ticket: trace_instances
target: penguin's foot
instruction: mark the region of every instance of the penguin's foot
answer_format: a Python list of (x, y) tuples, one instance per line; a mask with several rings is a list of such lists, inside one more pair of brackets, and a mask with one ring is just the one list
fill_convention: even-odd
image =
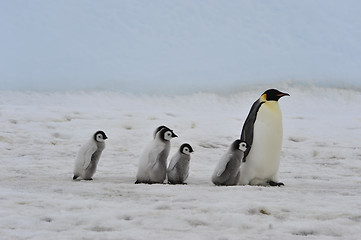
[(158, 182), (146, 181), (138, 181), (138, 180), (134, 183), (137, 184), (143, 184), (141, 183), (146, 184), (150, 184), (148, 185), (157, 184), (165, 184), (163, 183)]
[(214, 185), (219, 186), (227, 186), (223, 183), (217, 182), (213, 182)]
[(275, 182), (271, 180), (267, 182), (269, 183), (268, 184), (271, 186), (278, 186), (279, 187), (284, 186), (284, 183), (280, 182)]
[(74, 175), (73, 178), (73, 180), (76, 180), (79, 176)]
[(94, 179), (91, 178), (88, 178), (86, 179), (83, 180), (91, 181)]
[(176, 184), (181, 185), (187, 185), (187, 183), (183, 182), (172, 182), (168, 181), (168, 184), (173, 185), (178, 185)]
[(137, 184), (154, 184), (152, 182), (138, 181), (138, 180), (134, 183)]

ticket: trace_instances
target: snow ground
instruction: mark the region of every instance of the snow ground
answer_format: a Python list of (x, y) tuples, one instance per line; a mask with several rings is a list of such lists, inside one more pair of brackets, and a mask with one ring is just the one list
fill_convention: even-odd
[[(287, 92), (292, 96), (280, 100), (284, 123), (284, 141), (279, 178), (286, 186), (279, 188), (249, 186), (217, 187), (211, 184), (210, 178), (216, 164), (230, 143), (238, 137), (244, 120), (252, 104), (265, 89), (247, 90), (229, 95), (223, 94), (199, 93), (191, 95), (167, 96), (131, 95), (122, 93), (106, 92), (43, 93), (27, 92), (1, 92), (0, 99), (0, 146), (1, 150), (0, 187), (0, 234), (2, 239), (212, 239), (358, 239), (361, 232), (361, 187), (361, 111), (360, 107), (361, 95), (359, 91), (340, 89), (284, 86), (281, 90)], [(172, 141), (171, 156), (183, 142), (189, 142), (195, 149), (191, 162), (188, 185), (134, 185), (139, 155), (144, 147), (152, 138), (153, 129), (162, 124), (169, 126), (180, 137)], [(93, 181), (72, 181), (73, 164), (79, 147), (89, 139), (93, 132), (104, 129), (109, 138)]]

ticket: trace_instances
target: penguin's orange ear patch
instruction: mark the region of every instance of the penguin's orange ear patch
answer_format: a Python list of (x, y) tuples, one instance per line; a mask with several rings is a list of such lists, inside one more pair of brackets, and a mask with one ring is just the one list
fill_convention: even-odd
[(267, 100), (267, 94), (263, 94), (260, 98), (261, 103), (262, 102), (266, 102)]

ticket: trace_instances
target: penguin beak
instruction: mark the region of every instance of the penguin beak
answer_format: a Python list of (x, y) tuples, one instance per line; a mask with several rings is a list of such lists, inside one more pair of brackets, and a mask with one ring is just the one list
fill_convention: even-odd
[(178, 137), (173, 131), (172, 133), (172, 138)]
[(282, 92), (277, 95), (279, 98), (280, 98), (284, 96), (291, 96), (287, 93), (282, 93)]

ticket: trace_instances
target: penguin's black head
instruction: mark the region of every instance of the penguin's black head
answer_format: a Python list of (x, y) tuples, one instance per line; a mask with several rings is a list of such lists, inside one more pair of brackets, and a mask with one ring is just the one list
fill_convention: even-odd
[(234, 141), (232, 145), (232, 149), (235, 150), (240, 150), (244, 152), (247, 150), (248, 144), (244, 141), (240, 141), (242, 140), (238, 139)]
[(164, 141), (170, 141), (172, 138), (179, 137), (173, 132), (174, 131), (166, 127), (162, 128), (157, 135), (159, 135), (160, 138)]
[(281, 97), (286, 96), (291, 96), (287, 93), (285, 93), (278, 91), (280, 90), (274, 89), (269, 89), (263, 93), (261, 97), (263, 100), (268, 101), (278, 101)]
[(103, 142), (108, 138), (104, 132), (102, 131), (97, 131), (94, 135), (94, 140), (97, 142)]
[(190, 153), (194, 152), (194, 151), (190, 144), (186, 143), (185, 143), (181, 145), (180, 148), (180, 152), (187, 155), (190, 155)]
[(169, 128), (163, 125), (158, 127), (157, 127), (154, 132), (153, 135), (154, 139), (155, 138), (157, 133), (162, 129), (165, 128), (169, 129)]

